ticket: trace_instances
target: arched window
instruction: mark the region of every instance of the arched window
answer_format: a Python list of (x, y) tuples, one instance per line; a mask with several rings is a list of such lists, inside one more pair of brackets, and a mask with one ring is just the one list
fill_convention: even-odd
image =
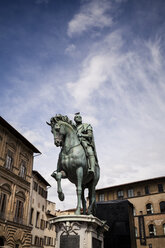
[(163, 233), (165, 236), (165, 222), (163, 225)]
[(146, 206), (146, 208), (147, 214), (153, 214), (153, 208), (151, 203), (148, 203)]
[(151, 224), (148, 226), (149, 230), (149, 236), (155, 236), (156, 234), (156, 229), (155, 225)]
[(6, 184), (1, 185), (0, 188), (0, 216), (1, 218), (5, 218), (6, 213), (6, 209), (7, 203), (9, 199), (9, 197), (11, 193), (11, 189), (10, 185), (5, 183)]
[(161, 201), (163, 202), (160, 202), (159, 206), (160, 204), (160, 211), (161, 213), (165, 213), (165, 201)]
[(18, 223), (23, 224), (23, 212), (24, 206), (25, 196), (24, 192), (20, 191), (16, 193), (16, 201), (15, 216), (14, 221)]
[(5, 218), (6, 207), (7, 201), (7, 195), (6, 194), (2, 192), (0, 195), (0, 216), (1, 218)]

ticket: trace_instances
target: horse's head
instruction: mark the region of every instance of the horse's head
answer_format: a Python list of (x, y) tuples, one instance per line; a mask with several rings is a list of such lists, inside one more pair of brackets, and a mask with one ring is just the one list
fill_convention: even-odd
[(56, 116), (51, 118), (50, 121), (50, 123), (47, 122), (47, 124), (51, 126), (51, 132), (53, 133), (54, 137), (54, 144), (57, 146), (62, 146), (65, 140), (65, 137), (68, 131), (68, 128), (66, 127), (70, 126), (70, 127), (74, 125), (72, 123), (67, 116), (57, 115)]
[(65, 134), (65, 130), (64, 125), (60, 122), (62, 121), (57, 121), (56, 118), (52, 117), (49, 124), (47, 121), (47, 124), (51, 126), (51, 132), (53, 133), (54, 137), (54, 143), (57, 147), (62, 146)]
[(64, 129), (63, 125), (59, 123), (56, 123), (52, 126), (51, 131), (53, 133), (54, 137), (54, 143), (57, 147), (62, 146), (63, 142), (64, 135), (65, 133), (64, 134)]

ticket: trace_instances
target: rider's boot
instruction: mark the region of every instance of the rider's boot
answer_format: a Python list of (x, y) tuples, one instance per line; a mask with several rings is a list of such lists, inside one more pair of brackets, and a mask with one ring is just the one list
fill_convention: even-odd
[(88, 170), (89, 174), (90, 174), (94, 175), (95, 173), (95, 156), (91, 155), (89, 157), (89, 166)]

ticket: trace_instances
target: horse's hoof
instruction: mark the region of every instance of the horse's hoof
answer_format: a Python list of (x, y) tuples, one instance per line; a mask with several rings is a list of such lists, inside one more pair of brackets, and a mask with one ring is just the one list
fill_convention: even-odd
[(65, 196), (64, 196), (63, 192), (59, 192), (58, 195), (59, 199), (62, 201), (64, 201)]
[(54, 172), (50, 175), (56, 180), (56, 175), (58, 174)]
[(75, 215), (80, 215), (80, 210), (76, 210), (75, 213)]
[(92, 215), (92, 211), (88, 209), (87, 214), (88, 215)]

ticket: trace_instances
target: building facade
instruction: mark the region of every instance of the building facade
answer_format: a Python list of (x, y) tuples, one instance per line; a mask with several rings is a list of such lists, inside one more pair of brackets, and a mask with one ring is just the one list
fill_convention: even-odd
[(152, 248), (161, 248), (165, 247), (165, 177), (158, 177), (160, 178), (155, 178), (136, 182), (99, 189), (96, 190), (96, 201), (98, 202), (115, 200), (122, 199), (127, 199), (133, 204), (134, 208), (134, 218), (137, 248), (147, 247)]
[(50, 188), (50, 184), (43, 178), (39, 172), (35, 171), (32, 172), (31, 194), (31, 210), (30, 215), (29, 222), (32, 228), (32, 242), (31, 247), (55, 247), (56, 237), (55, 226), (49, 223), (50, 219), (56, 216), (55, 203), (52, 202), (47, 200), (47, 191), (49, 186)]
[(32, 174), (33, 162), (33, 157), (34, 153), (40, 153), (40, 151), (36, 148), (15, 129), (0, 116), (0, 247), (11, 247), (15, 248), (20, 247), (31, 247), (31, 228), (29, 225), (30, 197), (30, 186)]

